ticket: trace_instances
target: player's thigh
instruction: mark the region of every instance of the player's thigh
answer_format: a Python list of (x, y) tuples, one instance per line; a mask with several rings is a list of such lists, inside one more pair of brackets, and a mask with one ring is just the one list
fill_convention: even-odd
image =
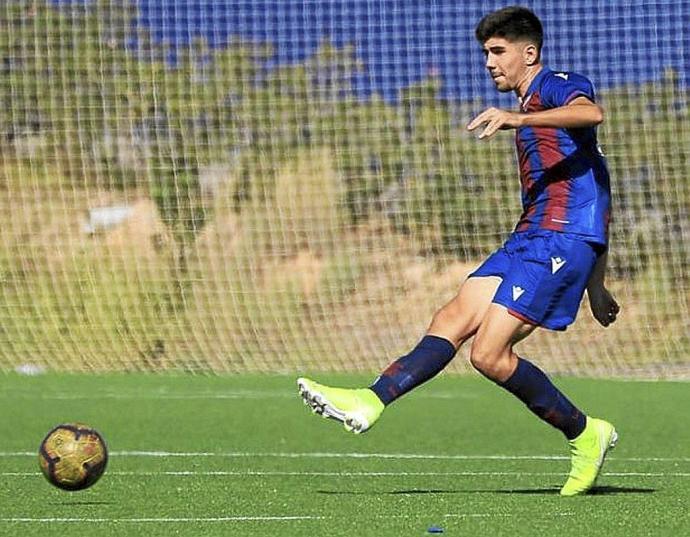
[(475, 334), (488, 310), (497, 289), (501, 282), (500, 278), (492, 276), (474, 277), (466, 279), (455, 297), (436, 312), (427, 333), (438, 336), (449, 340), (457, 346)]

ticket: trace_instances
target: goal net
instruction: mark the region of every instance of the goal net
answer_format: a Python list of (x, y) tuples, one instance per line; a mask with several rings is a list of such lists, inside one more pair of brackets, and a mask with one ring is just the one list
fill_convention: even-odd
[[(160, 371), (219, 372), (376, 371), (417, 343), (435, 310), (454, 296), (466, 275), (503, 242), (521, 212), (512, 132), (482, 142), (464, 128), (470, 119), (488, 105), (515, 108), (514, 95), (498, 95), (485, 71), (473, 27), (489, 11), (507, 5), (499, 1), (290, 0), (5, 0), (0, 7), (0, 232), (0, 369), (6, 371)], [(687, 31), (690, 3), (680, 0), (664, 2), (594, 1), (560, 3), (525, 1), (544, 20), (546, 65), (582, 73), (594, 81), (607, 118), (598, 132), (613, 178), (614, 210), (607, 284), (623, 308), (616, 324), (605, 330), (596, 324), (584, 300), (577, 322), (564, 333), (540, 331), (521, 344), (519, 351), (555, 373), (594, 376), (673, 378), (690, 377), (689, 269), (690, 226), (690, 42)], [(468, 371), (465, 348), (448, 371)]]

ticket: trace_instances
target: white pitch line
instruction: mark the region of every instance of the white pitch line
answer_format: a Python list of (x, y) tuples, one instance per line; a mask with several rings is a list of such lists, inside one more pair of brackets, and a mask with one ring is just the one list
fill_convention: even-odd
[[(263, 477), (279, 476), (284, 477), (403, 477), (482, 476), (564, 476), (566, 472), (536, 472), (506, 471), (502, 472), (492, 471), (458, 471), (436, 472), (391, 472), (387, 471), (371, 472), (288, 471), (224, 471), (162, 471), (158, 472), (140, 471), (114, 471), (108, 472), (108, 476), (135, 476), (139, 477), (150, 476), (192, 477), (199, 476)], [(690, 477), (690, 472), (605, 472), (603, 475), (621, 477)], [(41, 476), (41, 472), (0, 472), (1, 477), (32, 477)]]
[[(173, 393), (110, 393), (88, 394), (52, 394), (48, 393), (38, 394), (15, 392), (0, 392), (0, 398), (46, 400), (75, 401), (101, 399), (126, 400), (228, 400), (251, 399), (293, 399), (297, 400), (298, 396), (297, 392), (273, 391), (269, 392), (257, 391), (243, 391), (232, 390), (225, 392)], [(469, 393), (438, 392), (417, 394), (416, 398), (427, 399), (477, 399), (478, 395)]]
[(83, 395), (75, 394), (4, 394), (0, 393), (0, 398), (43, 400), (78, 401), (100, 399), (127, 400), (217, 400), (255, 399), (296, 398), (297, 394), (290, 394), (283, 392), (270, 393), (256, 392), (229, 392), (225, 393), (167, 394), (150, 394), (145, 393), (139, 394), (134, 393), (130, 394), (122, 393), (84, 394)]
[(570, 456), (550, 455), (529, 455), (523, 456), (501, 455), (446, 455), (424, 454), (392, 453), (368, 453), (350, 452), (346, 453), (324, 452), (178, 452), (156, 451), (119, 451), (112, 454), (118, 456), (131, 456), (172, 458), (179, 457), (207, 457), (248, 458), (254, 457), (263, 458), (289, 458), (293, 459), (308, 458), (314, 458), (319, 459), (324, 458), (383, 459), (397, 459), (406, 460), (411, 459), (434, 460), (570, 460)]
[(256, 521), (285, 521), (308, 520), (322, 520), (328, 517), (321, 516), (301, 515), (296, 516), (243, 516), (184, 518), (55, 518), (32, 518), (26, 517), (4, 518), (0, 518), (0, 522), (25, 523), (73, 523), (77, 522), (98, 523), (185, 523), (212, 522), (233, 522)]
[[(415, 459), (426, 460), (498, 460), (513, 461), (517, 460), (554, 461), (570, 460), (570, 456), (562, 455), (452, 455), (401, 453), (370, 453), (348, 452), (344, 453), (324, 452), (179, 452), (154, 451), (118, 451), (111, 453), (116, 456), (135, 457), (168, 457), (172, 458), (179, 457), (192, 457), (250, 458), (254, 457), (261, 458), (313, 458), (317, 459), (326, 458), (380, 459), (403, 460)], [(690, 457), (672, 458), (617, 457), (611, 456), (608, 460), (647, 462), (690, 462)]]
[[(309, 458), (320, 459), (337, 458), (400, 460), (416, 459), (421, 460), (466, 460), (517, 461), (559, 461), (570, 460), (570, 456), (562, 455), (456, 455), (397, 453), (367, 453), (351, 452), (347, 453), (325, 452), (184, 452), (128, 450), (110, 452), (110, 456), (119, 457), (185, 458), (283, 458), (294, 459)], [(609, 456), (607, 461), (646, 462), (690, 462), (690, 457), (621, 457)], [(37, 452), (16, 451), (18, 452), (0, 452), (0, 457), (37, 457)]]
[[(198, 523), (209, 522), (213, 523), (234, 522), (292, 521), (315, 520), (334, 520), (342, 517), (311, 515), (280, 516), (241, 516), (168, 518), (161, 517), (157, 518), (60, 518), (56, 517), (44, 518), (14, 517), (0, 518), (0, 522), (17, 523)], [(445, 513), (441, 518), (479, 518), (514, 517), (520, 515), (513, 513)], [(369, 518), (378, 519), (400, 518), (404, 519), (421, 518), (421, 515), (390, 514), (392, 515), (375, 515)], [(567, 516), (575, 516), (573, 512), (555, 512), (551, 513), (541, 513), (542, 517)]]
[[(81, 395), (46, 395), (34, 395), (18, 396), (14, 395), (10, 396), (13, 400), (20, 399), (26, 399), (46, 401), (47, 400), (72, 401), (93, 400), (97, 398), (101, 399), (120, 400), (224, 400), (257, 399), (292, 398), (292, 395), (282, 394), (273, 394), (269, 395), (259, 394), (200, 394), (178, 395), (116, 394), (104, 394), (97, 396)], [(0, 395), (0, 397), (9, 397)]]

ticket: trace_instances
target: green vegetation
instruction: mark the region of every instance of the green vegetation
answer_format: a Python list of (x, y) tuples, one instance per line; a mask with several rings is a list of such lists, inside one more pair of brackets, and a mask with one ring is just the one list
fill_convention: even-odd
[[(60, 369), (103, 369), (262, 370), (320, 363), (319, 353), (329, 354), (325, 368), (373, 368), (410, 343), (398, 334), (417, 334), (436, 305), (454, 291), (462, 274), (457, 265), (473, 263), (495, 248), (520, 214), (512, 140), (506, 135), (482, 144), (466, 133), (464, 126), (483, 103), (454, 103), (439, 98), (441, 80), (432, 75), (403, 91), (395, 104), (375, 96), (361, 101), (352, 92), (351, 77), (363, 68), (350, 46), (337, 48), (326, 42), (306, 61), (268, 71), (262, 65), (273, 53), (268, 46), (234, 40), (224, 49), (211, 49), (199, 39), (170, 63), (169, 50), (138, 27), (133, 35), (134, 6), (127, 1), (102, 0), (57, 7), (42, 1), (10, 0), (0, 12), (0, 159), (0, 206), (10, 218), (0, 233), (0, 346), (1, 369), (27, 362)], [(673, 71), (662, 80), (635, 88), (621, 87), (602, 94), (608, 118), (600, 133), (613, 172), (616, 209), (612, 238), (612, 285), (627, 312), (603, 352), (612, 361), (639, 325), (648, 330), (634, 335), (629, 365), (617, 364), (616, 371), (634, 370), (647, 363), (682, 363), (687, 355), (688, 251), (690, 108)], [(135, 206), (137, 221), (86, 237), (80, 227), (89, 208), (112, 203)], [(567, 357), (567, 349), (548, 348), (563, 371), (578, 372), (591, 358)], [(652, 341), (662, 329), (671, 336), (662, 343)], [(590, 337), (586, 326), (574, 338)]]

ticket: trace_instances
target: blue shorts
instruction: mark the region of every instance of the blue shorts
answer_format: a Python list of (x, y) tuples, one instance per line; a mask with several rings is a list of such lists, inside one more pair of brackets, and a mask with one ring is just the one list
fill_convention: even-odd
[(588, 242), (575, 235), (547, 230), (514, 232), (502, 247), (489, 256), (481, 266), (468, 277), (496, 276), (502, 278), (492, 302), (506, 307), (511, 314), (531, 324), (554, 330), (564, 330), (575, 320), (587, 283), (599, 254), (603, 252), (603, 245)]

